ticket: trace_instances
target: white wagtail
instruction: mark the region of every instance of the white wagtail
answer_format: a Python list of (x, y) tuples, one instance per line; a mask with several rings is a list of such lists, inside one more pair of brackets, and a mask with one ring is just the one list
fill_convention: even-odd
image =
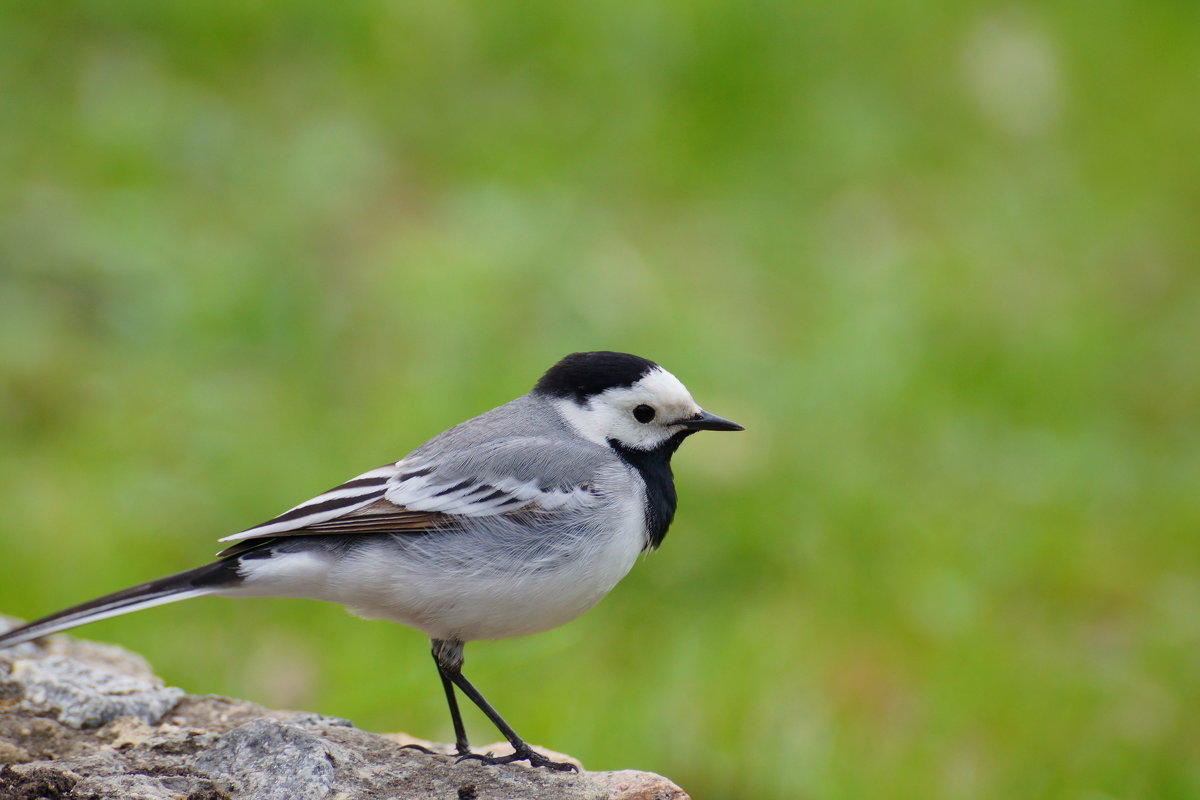
[[(640, 553), (659, 547), (677, 509), (670, 459), (684, 438), (699, 430), (738, 431), (743, 427), (702, 410), (677, 378), (650, 360), (628, 354), (603, 351), (570, 354), (548, 370), (528, 394), (444, 431), (401, 460), (364, 473), (261, 524), (220, 540), (234, 542), (211, 564), (143, 584), (70, 608), (0, 635), (0, 649), (107, 617), (198, 596), (311, 598), (343, 604), (359, 616), (394, 620), (427, 633), (452, 716), (458, 756), (496, 764), (524, 759), (534, 766), (570, 769), (533, 751), (462, 674), (464, 642), (530, 634), (565, 624), (596, 604), (630, 569)], [(511, 756), (472, 755), (457, 704), (454, 686), (474, 702), (513, 745)]]

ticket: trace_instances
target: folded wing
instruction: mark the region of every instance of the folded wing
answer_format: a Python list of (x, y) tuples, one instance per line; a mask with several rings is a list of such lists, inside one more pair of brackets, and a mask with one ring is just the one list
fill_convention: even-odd
[(279, 537), (338, 534), (383, 534), (451, 531), (461, 526), (465, 518), (563, 510), (585, 505), (597, 500), (592, 479), (603, 462), (603, 452), (578, 454), (539, 440), (519, 440), (485, 445), (469, 452), (444, 455), (437, 463), (418, 454), (367, 472), (318, 495), (268, 521), (220, 540), (235, 543), (217, 555), (231, 557)]

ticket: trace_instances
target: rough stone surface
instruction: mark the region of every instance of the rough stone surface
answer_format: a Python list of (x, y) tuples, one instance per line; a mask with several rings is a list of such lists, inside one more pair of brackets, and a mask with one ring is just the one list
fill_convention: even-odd
[[(4, 800), (168, 800), (349, 800), (427, 798), (465, 800), (689, 800), (680, 788), (658, 775), (634, 771), (559, 773), (517, 764), (490, 766), (471, 761), (458, 763), (445, 745), (434, 745), (400, 734), (378, 735), (356, 729), (344, 720), (307, 713), (279, 711), (228, 698), (191, 696), (178, 689), (163, 686), (140, 657), (116, 647), (58, 636), (0, 651), (0, 797)], [(437, 753), (405, 748), (404, 744), (423, 744)], [(0, 631), (14, 623), (0, 617)]]
[(14, 662), (4, 678), (22, 687), (22, 697), (19, 707), (34, 714), (53, 716), (65, 725), (75, 728), (96, 727), (122, 717), (134, 717), (149, 723), (156, 722), (182, 699), (184, 692), (176, 688), (162, 686), (160, 682), (102, 670), (64, 656), (51, 656), (39, 659), (20, 659)]

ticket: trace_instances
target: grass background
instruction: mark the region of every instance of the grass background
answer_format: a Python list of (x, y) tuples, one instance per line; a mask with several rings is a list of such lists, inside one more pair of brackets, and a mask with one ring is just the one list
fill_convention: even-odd
[[(111, 4), (65, 1), (0, 8), (0, 611), (30, 617), (206, 559), (217, 537), (258, 522), (361, 470), (398, 457), (444, 427), (525, 391), (552, 360), (575, 349), (625, 349), (657, 359), (682, 378), (705, 407), (747, 424), (746, 434), (694, 437), (675, 459), (682, 508), (664, 546), (586, 617), (546, 635), (469, 647), (467, 672), (524, 736), (579, 756), (591, 769), (640, 768), (666, 773), (701, 798), (1179, 798), (1200, 796), (1200, 357), (1199, 18), (1189, 2), (1097, 3), (492, 2)], [(440, 690), (420, 634), (311, 602), (202, 600), (97, 624), (81, 632), (143, 651), (168, 681), (186, 688), (344, 716), (367, 728), (451, 738)], [(468, 723), (478, 742), (493, 736), (477, 714)]]

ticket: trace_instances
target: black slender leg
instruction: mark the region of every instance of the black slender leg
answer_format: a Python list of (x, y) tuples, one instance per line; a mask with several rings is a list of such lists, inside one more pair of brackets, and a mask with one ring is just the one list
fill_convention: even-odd
[(574, 764), (553, 761), (534, 751), (505, 721), (474, 686), (459, 671), (451, 674), (450, 679), (463, 693), (475, 703), (509, 741), (514, 750), (513, 754), (506, 756), (496, 756), (472, 754), (461, 755), (459, 759), (468, 759), (479, 760), (489, 764), (498, 764), (521, 760), (527, 760), (532, 766), (564, 771), (578, 771)]
[(471, 753), (467, 738), (464, 724), (461, 718), (453, 683), (439, 664), (438, 669), (444, 688), (451, 716), (456, 738), (455, 744), (458, 755), (462, 756)]
[[(522, 760), (528, 761), (533, 767), (544, 767), (549, 769), (577, 771), (575, 764), (553, 761), (534, 751), (499, 714), (473, 685), (462, 674), (463, 654), (463, 643), (449, 640), (432, 640), (432, 649), (446, 693), (456, 734), (456, 745), (460, 760), (478, 760), (488, 764), (499, 764)], [(470, 752), (454, 692), (454, 686), (463, 692), (489, 719), (508, 740), (514, 751), (511, 755), (499, 756), (476, 754)]]
[[(455, 643), (437, 640), (432, 640), (432, 655), (443, 685), (455, 733), (455, 746), (458, 756), (464, 756), (471, 752), (454, 690), (454, 686), (443, 664), (443, 660), (453, 663), (456, 659), (461, 663), (461, 643), (457, 644), (457, 658)], [(415, 749), (428, 754), (434, 754), (432, 750), (417, 744), (402, 745), (402, 748)]]

